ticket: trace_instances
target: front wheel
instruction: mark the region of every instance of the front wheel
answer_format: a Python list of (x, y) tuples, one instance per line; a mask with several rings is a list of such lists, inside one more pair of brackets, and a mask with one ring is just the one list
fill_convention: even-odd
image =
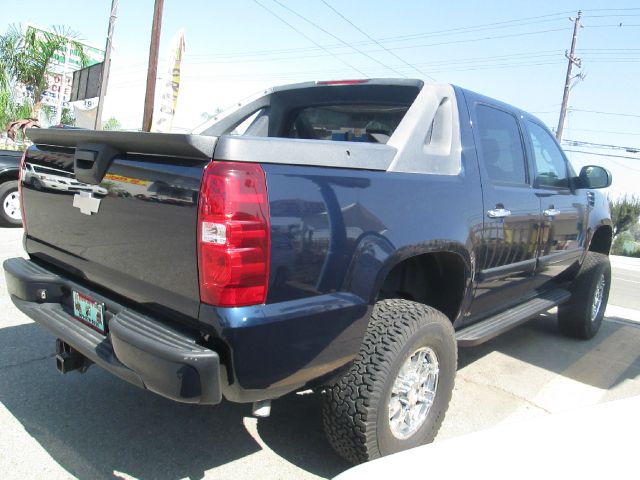
[(324, 389), (323, 422), (327, 436), (334, 449), (342, 456), (353, 463), (358, 463), (427, 443), (433, 440), (442, 422), (451, 397), (457, 365), (457, 348), (451, 323), (445, 315), (430, 307), (409, 300), (389, 299), (376, 303), (361, 349), (349, 371), (342, 376), (336, 384)]
[(18, 181), (13, 180), (0, 184), (0, 226), (9, 227), (20, 227), (22, 223), (19, 192), (18, 187)]
[(593, 338), (601, 326), (607, 304), (611, 282), (611, 269), (609, 259), (606, 255), (593, 252), (588, 252), (580, 271), (570, 287), (571, 299), (558, 307), (558, 323), (561, 333), (574, 338), (585, 339)]

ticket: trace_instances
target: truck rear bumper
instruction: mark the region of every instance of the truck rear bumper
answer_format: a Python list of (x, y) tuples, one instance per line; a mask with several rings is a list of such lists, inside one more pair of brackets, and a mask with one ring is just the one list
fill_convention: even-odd
[[(51, 272), (31, 261), (20, 258), (5, 260), (4, 265), (7, 287), (12, 301), (22, 312), (51, 331), (53, 335), (67, 343), (90, 360), (122, 379), (176, 401), (199, 404), (218, 404), (222, 397), (219, 353), (197, 344), (197, 336), (125, 307), (60, 275)], [(77, 291), (105, 305), (105, 317), (109, 327), (106, 336), (83, 324), (74, 317), (71, 302), (71, 291)]]

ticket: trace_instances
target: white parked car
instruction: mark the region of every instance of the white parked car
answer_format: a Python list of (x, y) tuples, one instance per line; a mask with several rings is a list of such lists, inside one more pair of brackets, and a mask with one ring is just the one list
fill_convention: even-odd
[(92, 192), (99, 195), (108, 195), (108, 190), (98, 185), (91, 185), (80, 182), (76, 180), (74, 174), (63, 170), (33, 165), (27, 162), (24, 167), (24, 182), (39, 190), (44, 188), (47, 189), (64, 191), (69, 192), (79, 192), (81, 191)]

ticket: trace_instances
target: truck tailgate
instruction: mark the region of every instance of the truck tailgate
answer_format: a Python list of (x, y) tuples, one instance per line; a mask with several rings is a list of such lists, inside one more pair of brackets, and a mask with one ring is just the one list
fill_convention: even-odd
[[(70, 131), (66, 137), (46, 138), (28, 150), (23, 171), (23, 198), (26, 222), (26, 249), (29, 255), (149, 308), (173, 316), (197, 317), (199, 306), (199, 289), (196, 248), (198, 197), (204, 167), (211, 159), (204, 153), (199, 158), (186, 148), (184, 156), (178, 152), (165, 156), (126, 152), (116, 155), (110, 163), (102, 182), (96, 186), (76, 181), (74, 173), (74, 148), (69, 145), (78, 133)], [(118, 151), (126, 150), (127, 143), (122, 143), (121, 136), (113, 136)], [(110, 145), (109, 134), (94, 132), (104, 144)]]

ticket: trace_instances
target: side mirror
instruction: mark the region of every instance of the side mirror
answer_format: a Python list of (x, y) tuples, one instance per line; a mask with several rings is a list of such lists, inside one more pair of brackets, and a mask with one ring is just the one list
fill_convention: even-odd
[(579, 175), (579, 188), (597, 189), (610, 187), (612, 181), (612, 175), (608, 170), (602, 167), (589, 165), (582, 168)]

